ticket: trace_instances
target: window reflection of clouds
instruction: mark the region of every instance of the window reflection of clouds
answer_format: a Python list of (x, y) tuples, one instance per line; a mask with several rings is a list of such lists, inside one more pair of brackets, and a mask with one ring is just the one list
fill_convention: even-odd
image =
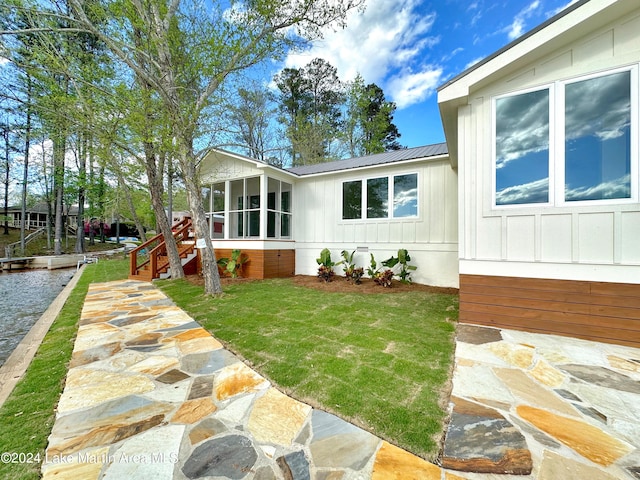
[(393, 216), (397, 218), (402, 217), (406, 217), (417, 216), (417, 199), (418, 195), (417, 182), (417, 175), (413, 174), (408, 175), (403, 175), (394, 177), (394, 205)]
[(549, 90), (540, 90), (496, 99), (496, 205), (535, 203), (547, 203), (549, 198)]
[(571, 201), (631, 198), (630, 158), (630, 76), (630, 72), (627, 71), (567, 84), (565, 90), (565, 201)]
[(497, 99), (496, 104), (496, 168), (502, 168), (509, 162), (520, 158), (528, 154), (548, 150), (549, 144), (549, 90), (541, 90)]
[(567, 140), (593, 135), (603, 140), (613, 139), (624, 135), (626, 128), (630, 126), (630, 73), (629, 71), (568, 84), (565, 89), (565, 112), (566, 124), (565, 135)]
[(594, 186), (586, 187), (582, 186), (574, 189), (566, 188), (565, 197), (567, 201), (588, 200), (613, 199), (620, 198), (630, 198), (630, 189), (631, 179), (629, 174), (619, 178), (608, 182), (604, 182)]
[(524, 184), (507, 187), (496, 193), (496, 204), (499, 205), (524, 204), (531, 203), (544, 203), (548, 201), (549, 183), (548, 179), (546, 178)]

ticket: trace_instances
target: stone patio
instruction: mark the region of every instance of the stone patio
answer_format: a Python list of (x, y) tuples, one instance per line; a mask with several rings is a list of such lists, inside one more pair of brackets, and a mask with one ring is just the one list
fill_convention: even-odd
[(44, 479), (194, 479), (198, 478), (334, 480), (343, 479), (546, 479), (640, 479), (640, 350), (558, 337), (459, 325), (451, 413), (441, 466), (433, 465), (337, 417), (287, 397), (231, 353), (151, 284), (131, 280), (92, 285), (86, 298), (65, 389), (60, 400), (42, 471)]

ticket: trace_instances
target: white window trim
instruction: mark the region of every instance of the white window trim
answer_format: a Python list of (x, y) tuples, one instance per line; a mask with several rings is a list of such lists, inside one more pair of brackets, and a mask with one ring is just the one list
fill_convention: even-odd
[[(536, 207), (546, 207), (553, 206), (554, 196), (554, 183), (553, 174), (554, 156), (553, 149), (556, 127), (553, 113), (554, 109), (554, 93), (553, 84), (545, 84), (533, 87), (495, 96), (491, 100), (491, 126), (492, 130), (491, 145), (491, 201), (492, 209), (497, 210), (508, 209), (518, 209)], [(548, 168), (549, 176), (549, 185), (548, 202), (540, 203), (536, 203), (497, 205), (496, 200), (497, 175), (496, 160), (497, 153), (496, 138), (496, 123), (497, 115), (496, 108), (497, 100), (513, 96), (546, 90), (549, 92), (549, 162)]]
[[(415, 220), (420, 218), (420, 204), (420, 173), (417, 171), (410, 171), (401, 173), (377, 175), (372, 175), (362, 178), (355, 178), (342, 180), (340, 184), (341, 187), (340, 192), (339, 218), (341, 222), (357, 223), (384, 222), (392, 221)], [(394, 188), (395, 178), (401, 176), (406, 176), (415, 174), (417, 186), (417, 212), (415, 216), (394, 217)], [(367, 218), (367, 184), (368, 180), (377, 179), (386, 178), (388, 187), (387, 210), (387, 217)], [(360, 182), (361, 188), (361, 218), (355, 219), (347, 219), (343, 218), (344, 208), (344, 183)]]
[[(638, 65), (632, 65), (589, 74), (557, 82), (557, 108), (556, 112), (559, 120), (558, 130), (563, 135), (558, 135), (555, 144), (555, 149), (562, 161), (556, 162), (554, 172), (557, 179), (556, 193), (558, 200), (557, 205), (565, 207), (585, 205), (589, 206), (598, 205), (622, 205), (638, 202), (638, 185), (640, 181), (638, 174), (638, 132), (640, 128), (638, 121), (638, 91), (640, 87), (638, 76)], [(565, 182), (565, 166), (564, 162), (565, 150), (565, 120), (564, 116), (565, 104), (565, 86), (577, 82), (611, 75), (622, 72), (630, 72), (630, 123), (630, 169), (631, 187), (630, 198), (570, 201), (566, 201), (564, 196)]]
[[(640, 77), (638, 63), (556, 81), (551, 83), (494, 96), (491, 100), (491, 206), (492, 210), (518, 210), (536, 208), (592, 206), (623, 205), (638, 203), (640, 199), (640, 153), (639, 149), (640, 131)], [(565, 201), (565, 151), (565, 118), (564, 114), (565, 104), (565, 93), (564, 87), (568, 84), (628, 71), (631, 75), (630, 108), (630, 163), (631, 190), (630, 198), (571, 201)], [(531, 92), (545, 90), (549, 90), (549, 202), (506, 205), (496, 205), (496, 106), (497, 100)]]

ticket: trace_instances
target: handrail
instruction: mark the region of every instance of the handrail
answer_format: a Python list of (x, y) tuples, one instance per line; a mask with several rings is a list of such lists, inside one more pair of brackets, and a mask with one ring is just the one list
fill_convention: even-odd
[[(46, 232), (46, 228), (42, 227), (35, 231), (31, 233), (24, 238), (24, 246), (28, 245), (29, 243), (40, 235)], [(5, 254), (7, 258), (11, 258), (15, 252), (15, 248), (21, 245), (21, 241), (20, 241), (5, 245)]]
[[(130, 251), (130, 275), (133, 276), (137, 275), (139, 270), (148, 264), (151, 271), (151, 278), (156, 278), (158, 273), (159, 268), (164, 268), (165, 265), (158, 265), (158, 257), (166, 252), (166, 244), (162, 234), (159, 234)], [(185, 237), (185, 233), (192, 227), (191, 218), (185, 218), (172, 226), (173, 236), (178, 243), (188, 238), (188, 233)], [(138, 265), (138, 255), (144, 248), (149, 250), (149, 258)], [(148, 249), (154, 242), (158, 242), (152, 249)]]

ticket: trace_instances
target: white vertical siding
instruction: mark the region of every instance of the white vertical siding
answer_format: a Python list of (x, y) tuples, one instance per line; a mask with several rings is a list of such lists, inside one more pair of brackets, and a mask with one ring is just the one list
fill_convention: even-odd
[(458, 140), (460, 227), (460, 273), (491, 273), (492, 262), (502, 262), (494, 269), (504, 275), (529, 276), (577, 280), (602, 280), (600, 266), (611, 266), (606, 270), (610, 281), (640, 283), (638, 272), (640, 265), (640, 204), (605, 204), (502, 208), (492, 208), (492, 125), (491, 100), (493, 96), (573, 77), (640, 62), (640, 14), (633, 15), (605, 26), (562, 48), (549, 53), (497, 82), (484, 86), (469, 95), (469, 104), (458, 109)]
[[(458, 287), (457, 173), (451, 168), (448, 158), (354, 170), (332, 174), (303, 177), (296, 182), (295, 199), (296, 208), (294, 234), (296, 242), (296, 274), (314, 275), (317, 271), (316, 259), (323, 248), (330, 248), (334, 260), (339, 260), (341, 250), (353, 251), (359, 247), (369, 250), (356, 254), (358, 265), (365, 267), (369, 266), (370, 252), (378, 262), (396, 254), (398, 249), (406, 247), (412, 258), (412, 263), (419, 268), (411, 276), (418, 283), (450, 287)], [(401, 174), (418, 173), (419, 218), (343, 220), (341, 207), (342, 199), (342, 183), (346, 181)]]

